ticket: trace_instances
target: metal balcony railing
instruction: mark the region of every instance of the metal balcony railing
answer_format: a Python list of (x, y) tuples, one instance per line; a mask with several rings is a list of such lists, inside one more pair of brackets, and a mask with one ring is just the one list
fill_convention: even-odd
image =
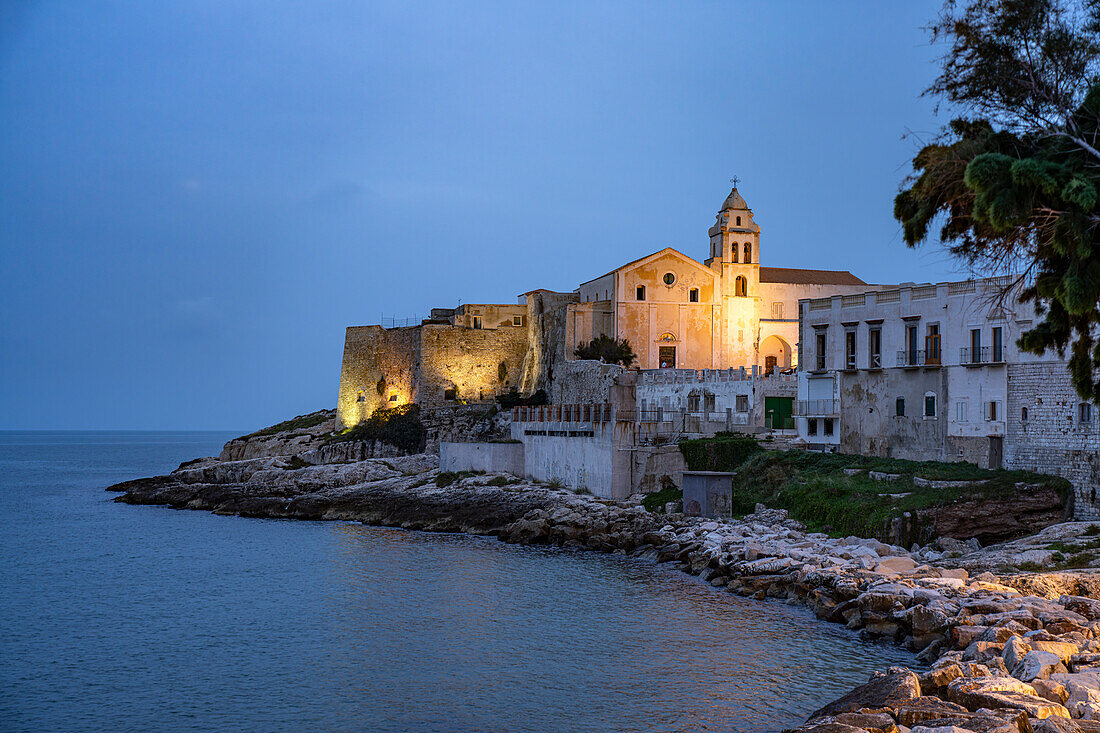
[(982, 347), (965, 347), (960, 349), (960, 364), (979, 364), (990, 363), (990, 347), (986, 346)]
[(929, 350), (920, 349), (916, 350), (899, 350), (897, 353), (897, 366), (902, 367), (937, 366), (941, 366), (941, 353), (938, 348)]
[(839, 400), (833, 399), (814, 399), (812, 400), (799, 400), (795, 402), (795, 414), (801, 416), (835, 416), (839, 415)]

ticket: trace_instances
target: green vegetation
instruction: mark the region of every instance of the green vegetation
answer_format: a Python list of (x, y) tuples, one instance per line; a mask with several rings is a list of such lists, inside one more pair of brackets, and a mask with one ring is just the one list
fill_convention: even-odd
[(563, 488), (564, 484), (560, 480), (556, 479), (553, 479), (547, 483), (547, 487), (554, 489), (559, 489)]
[(496, 399), (501, 408), (509, 410), (517, 406), (539, 406), (548, 404), (548, 398), (545, 390), (539, 389), (531, 395), (527, 397), (523, 397), (520, 392), (514, 388), (508, 392), (498, 395)]
[(507, 485), (511, 483), (511, 482), (507, 477), (498, 475), (494, 477), (487, 482), (487, 485), (499, 487)]
[(753, 437), (736, 433), (720, 432), (713, 438), (680, 441), (679, 447), (689, 470), (698, 471), (734, 471), (751, 455), (763, 449)]
[[(1019, 482), (1054, 488), (1066, 501), (1071, 487), (1065, 479), (1022, 471), (988, 470), (966, 463), (925, 462), (852, 455), (798, 451), (764, 450), (752, 437), (734, 434), (721, 434), (712, 438), (682, 441), (680, 447), (689, 470), (733, 471), (732, 510), (734, 514), (752, 513), (757, 503), (788, 510), (791, 516), (815, 530), (825, 530), (835, 534), (885, 538), (891, 520), (908, 511), (918, 511), (967, 499), (1012, 497)], [(973, 485), (949, 488), (937, 488), (913, 484), (916, 477), (938, 481), (968, 481)], [(900, 475), (897, 481), (880, 481), (869, 478), (869, 470)], [(644, 499), (648, 508), (674, 499), (662, 497), (663, 490)]]
[(419, 418), (419, 406), (415, 404), (408, 404), (393, 408), (377, 410), (364, 421), (353, 427), (336, 434), (329, 439), (333, 442), (354, 441), (381, 441), (409, 452), (416, 452), (422, 449), (425, 441), (425, 429)]
[(666, 484), (663, 488), (656, 492), (644, 496), (641, 503), (648, 512), (655, 512), (662, 508), (665, 504), (669, 502), (682, 500), (683, 496), (682, 490), (671, 484)]
[(465, 471), (451, 472), (440, 472), (436, 477), (435, 482), (437, 486), (442, 487), (448, 486), (458, 481), (478, 475), (483, 475), (484, 471)]
[(575, 348), (574, 354), (577, 359), (590, 360), (600, 360), (610, 364), (618, 364), (628, 368), (636, 360), (636, 356), (628, 340), (624, 338), (620, 341), (606, 335), (600, 335), (591, 341)]
[(277, 434), (282, 432), (312, 428), (333, 418), (332, 411), (328, 410), (321, 410), (309, 414), (297, 416), (293, 418), (262, 429), (253, 433), (243, 436), (237, 439), (246, 439)]
[[(754, 454), (736, 470), (733, 482), (733, 513), (753, 512), (756, 503), (789, 510), (791, 516), (813, 529), (885, 539), (890, 521), (906, 512), (923, 510), (967, 499), (998, 499), (1014, 496), (1018, 482), (1043, 485), (1057, 490), (1065, 500), (1071, 487), (1065, 479), (1021, 471), (989, 470), (965, 463), (940, 463), (797, 451), (768, 451)], [(913, 484), (914, 477), (946, 481), (973, 481), (971, 486), (938, 488)], [(867, 472), (872, 470), (901, 475), (896, 481), (879, 481), (870, 478)], [(847, 475), (844, 469), (858, 469), (859, 473)]]

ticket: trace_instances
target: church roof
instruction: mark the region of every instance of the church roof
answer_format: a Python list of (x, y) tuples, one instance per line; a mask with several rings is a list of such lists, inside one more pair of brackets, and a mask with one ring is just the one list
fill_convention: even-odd
[(818, 270), (794, 268), (767, 267), (761, 266), (759, 270), (760, 282), (823, 285), (868, 285), (849, 271)]
[(743, 210), (748, 210), (749, 208), (743, 197), (739, 193), (736, 187), (734, 187), (729, 194), (720, 210), (723, 211), (730, 209)]

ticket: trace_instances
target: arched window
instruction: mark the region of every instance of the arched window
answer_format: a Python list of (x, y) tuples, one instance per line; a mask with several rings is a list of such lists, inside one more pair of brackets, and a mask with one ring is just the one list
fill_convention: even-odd
[(742, 217), (738, 216), (736, 218), (736, 226), (740, 227), (741, 225), (741, 218)]
[(732, 261), (734, 263), (739, 263), (739, 249), (737, 243), (731, 243)]
[(741, 297), (747, 296), (747, 279), (743, 276), (737, 276), (735, 282), (735, 295)]
[(1021, 407), (1021, 421), (1026, 422), (1028, 419), (1028, 407)]
[(750, 243), (746, 242), (744, 245), (744, 263), (748, 264), (752, 262), (752, 248)]

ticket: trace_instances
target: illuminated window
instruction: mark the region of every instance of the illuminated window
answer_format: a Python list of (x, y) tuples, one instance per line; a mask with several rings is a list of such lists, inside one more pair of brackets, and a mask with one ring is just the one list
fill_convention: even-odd
[(641, 301), (645, 300), (645, 285), (638, 285), (636, 288), (636, 300)]
[(513, 326), (522, 326), (522, 316), (518, 315), (514, 315), (513, 318)]
[(735, 296), (744, 297), (747, 295), (747, 279), (743, 276), (737, 276), (735, 280)]
[(448, 388), (444, 390), (444, 399), (450, 401), (454, 401), (457, 397), (457, 390), (454, 388)]
[(696, 287), (689, 290), (689, 302), (699, 302), (699, 291)]
[(473, 329), (482, 329), (482, 320), (481, 316), (474, 315), (473, 318)]
[(392, 402), (397, 402), (398, 400), (398, 395), (396, 393), (389, 395), (389, 401)]
[(357, 396), (357, 402), (362, 403), (366, 401), (365, 395), (364, 392), (360, 391)]
[(750, 243), (744, 243), (744, 263), (748, 264), (752, 262), (752, 248)]

